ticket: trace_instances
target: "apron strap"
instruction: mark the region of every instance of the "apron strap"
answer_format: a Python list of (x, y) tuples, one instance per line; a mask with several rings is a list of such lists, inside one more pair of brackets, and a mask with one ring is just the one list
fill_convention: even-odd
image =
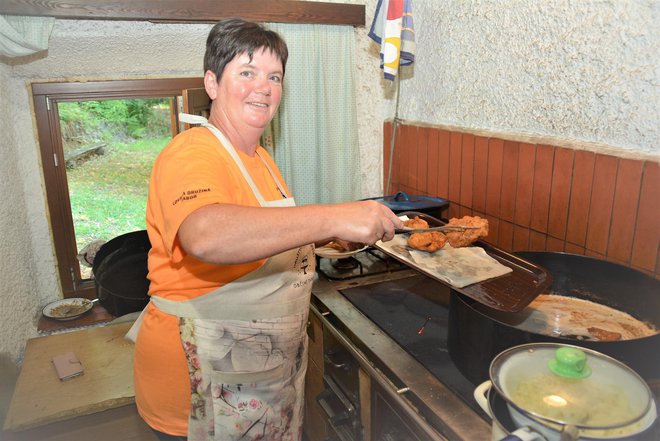
[[(252, 190), (259, 203), (262, 207), (267, 205), (267, 203), (248, 172), (247, 171), (235, 148), (223, 133), (216, 127), (209, 123), (206, 118), (198, 115), (192, 115), (184, 113), (180, 113), (178, 118), (182, 121), (191, 124), (199, 124), (208, 129), (217, 137), (221, 144), (234, 160), (234, 161), (243, 175), (246, 181)], [(284, 187), (262, 156), (257, 153), (259, 157), (265, 165), (278, 188), (284, 199), (288, 199)]]

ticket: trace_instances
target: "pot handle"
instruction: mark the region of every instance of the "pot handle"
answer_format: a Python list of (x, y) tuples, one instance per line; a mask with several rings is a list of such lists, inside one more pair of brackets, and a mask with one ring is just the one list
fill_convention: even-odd
[[(486, 414), (492, 419), (493, 417), (488, 401), (488, 393), (492, 385), (491, 381), (487, 380), (475, 388), (473, 395), (477, 403)], [(523, 427), (500, 439), (499, 441), (547, 441), (545, 437), (534, 431), (526, 427)]]
[(487, 394), (491, 387), (493, 383), (489, 380), (485, 381), (476, 387), (473, 394), (475, 399), (477, 403), (481, 408), (488, 416), (492, 418), (492, 414), (488, 402)]

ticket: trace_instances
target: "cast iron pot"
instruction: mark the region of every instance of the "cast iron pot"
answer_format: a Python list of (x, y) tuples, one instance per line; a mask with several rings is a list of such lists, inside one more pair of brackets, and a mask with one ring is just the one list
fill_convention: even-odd
[(151, 245), (146, 230), (141, 230), (119, 236), (109, 241), (100, 248), (94, 259), (92, 270), (94, 274), (99, 302), (111, 315), (120, 316), (142, 310), (149, 301), (148, 291), (149, 287), (147, 258)]
[[(580, 340), (567, 337), (552, 337), (523, 330), (494, 318), (497, 313), (456, 292), (452, 292), (449, 309), (448, 350), (451, 358), (463, 375), (476, 385), (489, 378), (489, 366), (495, 356), (508, 348), (526, 343), (545, 342), (567, 343), (592, 349), (612, 357), (626, 364), (653, 385), (660, 384), (660, 334), (635, 340), (607, 341)], [(623, 266), (589, 257), (563, 253), (545, 252), (521, 252), (516, 254), (547, 269), (555, 279), (547, 293), (579, 298), (608, 306), (627, 313), (660, 329), (660, 282), (642, 273)]]

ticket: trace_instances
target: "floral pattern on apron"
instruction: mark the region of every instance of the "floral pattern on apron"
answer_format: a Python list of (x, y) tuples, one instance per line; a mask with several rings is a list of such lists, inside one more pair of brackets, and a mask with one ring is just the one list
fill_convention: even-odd
[(191, 386), (191, 412), (189, 420), (189, 441), (210, 440), (269, 440), (296, 441), (301, 438), (304, 394), (304, 378), (306, 370), (306, 333), (307, 313), (283, 318), (247, 321), (180, 318), (180, 332), (189, 367)]

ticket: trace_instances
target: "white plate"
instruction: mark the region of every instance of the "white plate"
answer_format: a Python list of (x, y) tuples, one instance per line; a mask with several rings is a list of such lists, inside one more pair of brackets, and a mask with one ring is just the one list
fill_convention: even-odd
[(356, 250), (348, 251), (340, 251), (333, 248), (327, 247), (319, 247), (315, 248), (315, 254), (321, 257), (336, 259), (345, 258), (352, 256), (368, 248), (368, 246), (363, 247)]
[(49, 318), (61, 321), (73, 320), (81, 316), (93, 308), (93, 302), (84, 298), (68, 298), (53, 302), (45, 306), (43, 310), (43, 315)]

